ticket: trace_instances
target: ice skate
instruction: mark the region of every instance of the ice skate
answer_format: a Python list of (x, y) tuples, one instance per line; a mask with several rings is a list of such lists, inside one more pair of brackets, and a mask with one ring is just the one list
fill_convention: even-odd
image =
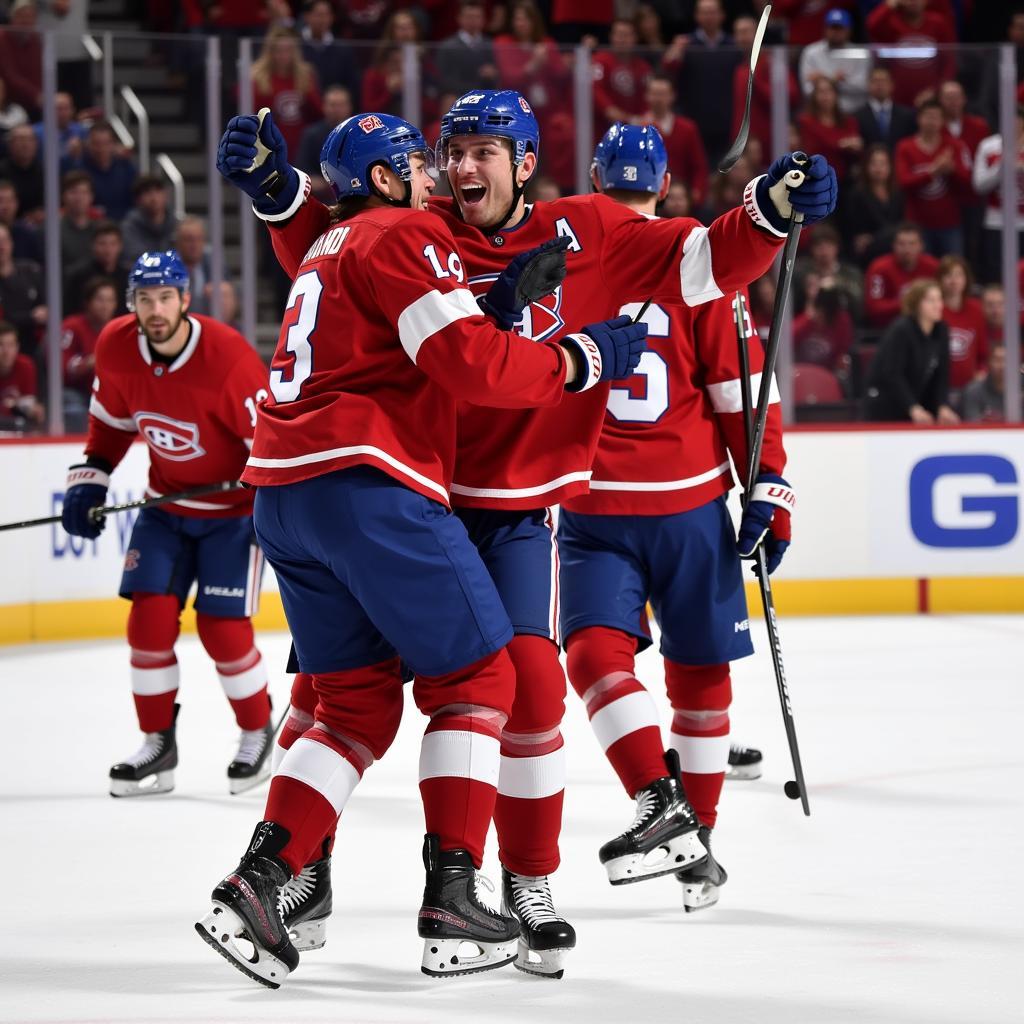
[(689, 913), (712, 906), (718, 902), (720, 890), (727, 880), (727, 872), (716, 860), (711, 850), (711, 829), (702, 825), (699, 830), (700, 839), (708, 854), (704, 861), (676, 873), (676, 877), (683, 885), (683, 903), (685, 911)]
[(240, 794), (253, 788), (269, 777), (275, 726), (271, 718), (265, 727), (257, 730), (241, 730), (239, 746), (234, 758), (228, 767), (229, 790), (232, 795)]
[(276, 855), (290, 838), (288, 831), (271, 822), (262, 822), (257, 827), (250, 845), (235, 871), (230, 874), (212, 891), (213, 909), (194, 927), (201, 937), (242, 973), (260, 984), (276, 989), (299, 964), (299, 955), (292, 943), (278, 911), (279, 890), (290, 880), (290, 870)]
[(424, 940), (421, 970), (427, 975), (441, 977), (470, 974), (497, 968), (515, 960), (519, 925), (514, 918), (502, 915), (479, 901), (476, 890), (477, 876), (471, 857), (466, 850), (440, 851), (438, 835), (428, 834), (425, 838), (423, 852), (426, 880), (423, 902), (418, 916), (418, 933)]
[(762, 771), (762, 754), (759, 750), (731, 744), (729, 751), (726, 778), (737, 780), (753, 780), (761, 777)]
[(573, 927), (554, 911), (548, 876), (529, 876), (514, 874), (503, 868), (502, 912), (516, 919), (519, 923), (518, 955), (514, 967), (524, 972), (554, 979), (563, 978), (564, 962), (568, 952), (575, 947), (576, 937)]
[(664, 754), (669, 774), (636, 792), (636, 818), (625, 832), (602, 846), (599, 855), (612, 885), (627, 884), (675, 872), (698, 863), (707, 855), (698, 838), (698, 819), (687, 801), (680, 782), (678, 756), (673, 749)]
[(175, 732), (179, 705), (175, 703), (172, 724), (168, 729), (144, 734), (143, 746), (129, 758), (112, 766), (109, 773), (110, 781), (110, 794), (114, 797), (126, 797), (152, 795), (170, 792), (174, 787), (174, 770), (177, 766), (177, 752)]
[(290, 939), (298, 952), (322, 949), (326, 940), (326, 923), (332, 912), (332, 893), (330, 867), (331, 859), (325, 848), (323, 857), (307, 865), (281, 888), (279, 896), (279, 910)]

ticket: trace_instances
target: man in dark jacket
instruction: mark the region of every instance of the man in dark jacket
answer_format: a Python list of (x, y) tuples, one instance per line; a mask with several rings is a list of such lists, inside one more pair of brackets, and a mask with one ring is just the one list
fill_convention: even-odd
[(854, 113), (866, 147), (875, 143), (880, 143), (893, 150), (898, 141), (916, 133), (916, 119), (912, 109), (893, 103), (893, 83), (890, 71), (884, 67), (876, 67), (871, 72), (868, 83), (868, 101)]

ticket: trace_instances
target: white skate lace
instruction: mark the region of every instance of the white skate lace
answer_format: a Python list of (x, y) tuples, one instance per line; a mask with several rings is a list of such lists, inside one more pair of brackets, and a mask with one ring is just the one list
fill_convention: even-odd
[(534, 877), (510, 874), (514, 909), (530, 928), (541, 924), (563, 920), (555, 913), (547, 876)]
[(306, 865), (280, 889), (278, 897), (278, 910), (282, 917), (292, 912), (304, 903), (311, 895), (315, 888), (316, 882), (316, 872), (312, 865)]
[(160, 756), (163, 750), (163, 740), (160, 733), (145, 733), (143, 745), (132, 756), (126, 759), (124, 763), (129, 764), (134, 768), (138, 768), (147, 765)]
[(267, 731), (263, 729), (249, 731), (244, 729), (241, 733), (239, 747), (234, 759), (235, 761), (251, 765), (255, 765), (262, 754), (267, 742)]
[(636, 798), (636, 808), (634, 821), (622, 835), (627, 835), (643, 824), (656, 810), (657, 802), (654, 794), (646, 790), (642, 790)]

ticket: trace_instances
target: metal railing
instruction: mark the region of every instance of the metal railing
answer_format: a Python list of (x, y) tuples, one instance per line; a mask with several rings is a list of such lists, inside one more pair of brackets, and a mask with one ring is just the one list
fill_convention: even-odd
[(186, 214), (185, 189), (185, 180), (179, 169), (167, 153), (160, 152), (156, 155), (155, 162), (157, 166), (169, 180), (172, 188), (174, 216), (180, 221)]
[(144, 173), (150, 173), (150, 122), (148, 112), (133, 89), (129, 86), (125, 85), (120, 87), (119, 94), (128, 111), (135, 119), (138, 143), (135, 149), (140, 170)]

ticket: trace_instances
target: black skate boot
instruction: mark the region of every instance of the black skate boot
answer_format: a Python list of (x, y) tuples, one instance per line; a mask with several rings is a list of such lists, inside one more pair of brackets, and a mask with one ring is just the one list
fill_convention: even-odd
[(299, 963), (299, 955), (291, 942), (278, 910), (279, 890), (290, 879), (290, 869), (277, 855), (290, 838), (287, 830), (268, 820), (257, 825), (250, 845), (237, 868), (214, 889), (212, 895), (213, 909), (194, 927), (200, 936), (241, 972), (260, 984), (276, 990)]
[(481, 902), (477, 896), (475, 867), (469, 854), (466, 850), (440, 851), (438, 835), (426, 834), (422, 853), (427, 876), (424, 895), (418, 918), (418, 934), (425, 940), (421, 968), (423, 973), (435, 977), (461, 975), (494, 969), (514, 960), (516, 956), (515, 945), (520, 927), (514, 918), (503, 916)]
[(683, 885), (683, 907), (688, 914), (711, 906), (718, 902), (720, 890), (727, 880), (727, 872), (716, 860), (711, 850), (711, 828), (701, 825), (699, 831), (700, 840), (708, 852), (706, 859), (693, 866), (677, 872), (676, 877)]
[(611, 884), (621, 885), (676, 872), (701, 860), (707, 855), (698, 838), (698, 819), (687, 801), (680, 782), (678, 755), (673, 749), (664, 753), (669, 775), (638, 791), (636, 795), (636, 816), (632, 824), (624, 833), (602, 846), (599, 853), (601, 862), (605, 865)]
[(759, 750), (731, 744), (729, 751), (726, 778), (737, 780), (753, 780), (761, 777), (762, 771), (762, 754)]
[(110, 796), (117, 797), (144, 796), (170, 792), (174, 787), (174, 770), (177, 766), (176, 721), (180, 706), (175, 704), (172, 725), (166, 730), (144, 734), (143, 746), (128, 759), (112, 766), (109, 773), (110, 781)]
[(238, 751), (227, 769), (230, 794), (235, 795), (251, 790), (269, 776), (274, 737), (276, 730), (272, 717), (261, 730), (241, 730)]
[(279, 909), (290, 939), (298, 952), (322, 949), (326, 940), (326, 923), (332, 912), (332, 893), (330, 867), (329, 840), (324, 840), (321, 858), (308, 864), (281, 888), (279, 896)]
[(513, 966), (524, 972), (560, 980), (564, 972), (564, 961), (567, 953), (575, 947), (576, 937), (573, 927), (555, 912), (548, 876), (526, 876), (512, 873), (503, 867), (502, 912), (516, 919), (520, 927), (517, 958)]

